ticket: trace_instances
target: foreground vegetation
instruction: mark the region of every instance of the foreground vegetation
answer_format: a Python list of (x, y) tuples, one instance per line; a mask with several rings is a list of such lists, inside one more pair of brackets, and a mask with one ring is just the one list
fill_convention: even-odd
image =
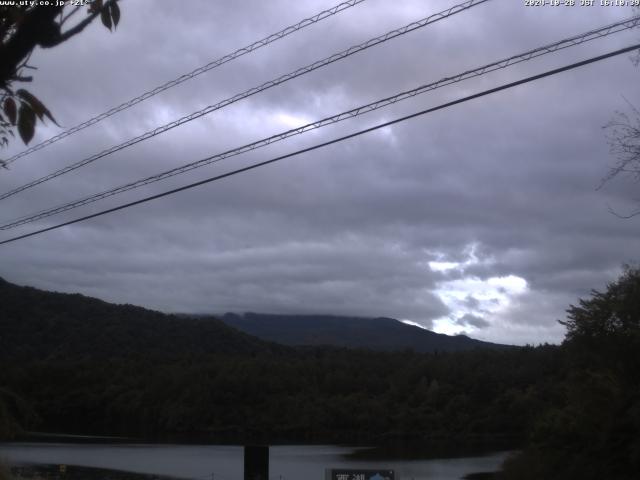
[(2, 461), (2, 459), (0, 459), (0, 480), (13, 480), (10, 470), (9, 466)]
[[(221, 351), (202, 346), (190, 354), (188, 346), (199, 339), (187, 328), (165, 355), (157, 345), (145, 352), (135, 338), (124, 339), (129, 348), (117, 351), (117, 340), (107, 339), (108, 349), (101, 342), (112, 333), (104, 325), (92, 335), (97, 346), (85, 345), (75, 350), (52, 334), (46, 322), (41, 323), (40, 352), (18, 361), (0, 354), (0, 432), (5, 438), (19, 434), (21, 428), (74, 433), (161, 437), (168, 434), (219, 441), (289, 441), (385, 443), (394, 441), (477, 442), (505, 441), (511, 446), (526, 445), (521, 455), (508, 461), (502, 476), (507, 479), (632, 479), (640, 468), (640, 269), (628, 269), (618, 281), (568, 310), (567, 337), (563, 345), (446, 353), (382, 352), (328, 348), (280, 348), (222, 329), (227, 346)], [(49, 345), (67, 345), (63, 350)]]
[(591, 298), (582, 300), (568, 309), (567, 334), (563, 346), (563, 373), (554, 384), (555, 397), (551, 407), (540, 410), (529, 432), (528, 448), (520, 455), (506, 464), (505, 478), (528, 480), (539, 479), (637, 479), (640, 471), (640, 268), (627, 268), (624, 274), (604, 292), (593, 291)]

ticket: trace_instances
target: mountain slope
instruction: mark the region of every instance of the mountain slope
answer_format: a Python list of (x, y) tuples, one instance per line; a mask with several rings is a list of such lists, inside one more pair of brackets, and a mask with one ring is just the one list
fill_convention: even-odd
[(242, 315), (228, 313), (220, 317), (224, 322), (237, 329), (265, 340), (290, 345), (327, 345), (354, 348), (364, 348), (387, 351), (392, 350), (412, 349), (417, 352), (454, 351), (470, 350), (476, 348), (502, 348), (506, 346), (471, 339), (465, 336), (450, 336), (433, 332), (389, 318), (365, 318), (313, 315), (281, 315), (246, 313)]
[(65, 294), (18, 286), (0, 279), (0, 359), (15, 361), (23, 360), (132, 357), (164, 358), (185, 355), (216, 354), (247, 354), (280, 350), (279, 346), (269, 344), (232, 328), (212, 317), (200, 318), (182, 318), (130, 305), (116, 305), (78, 294)]

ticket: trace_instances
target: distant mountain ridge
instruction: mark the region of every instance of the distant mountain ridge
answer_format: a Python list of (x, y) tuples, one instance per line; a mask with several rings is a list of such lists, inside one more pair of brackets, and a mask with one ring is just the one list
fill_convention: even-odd
[(202, 318), (184, 318), (130, 305), (118, 305), (82, 295), (52, 292), (12, 284), (0, 278), (0, 360), (36, 360), (131, 357), (154, 358), (164, 358), (188, 355), (233, 354), (250, 354), (286, 350), (286, 347), (267, 343), (235, 329), (212, 317)]
[(330, 346), (352, 348), (363, 348), (382, 351), (410, 349), (422, 353), (463, 351), (479, 348), (504, 348), (508, 346), (472, 339), (466, 336), (452, 336), (436, 333), (419, 327), (406, 324), (398, 320), (384, 317), (374, 318), (366, 318), (323, 315), (287, 315), (248, 313), (243, 314), (227, 313), (221, 317), (223, 322), (241, 331), (265, 340), (291, 346)]
[(505, 346), (472, 339), (465, 336), (449, 336), (432, 332), (389, 318), (364, 318), (321, 315), (280, 315), (249, 313), (241, 315), (226, 313), (221, 320), (211, 315), (171, 315), (131, 305), (118, 305), (82, 295), (44, 291), (35, 288), (15, 285), (0, 278), (0, 360), (51, 360), (130, 357), (151, 358), (170, 358), (188, 355), (286, 353), (291, 346), (322, 346), (369, 349), (377, 351), (412, 350), (419, 352), (451, 352), (484, 348), (504, 348)]

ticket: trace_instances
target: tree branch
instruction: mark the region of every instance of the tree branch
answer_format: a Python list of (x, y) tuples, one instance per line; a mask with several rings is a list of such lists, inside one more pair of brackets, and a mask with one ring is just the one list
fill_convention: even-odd
[(72, 11), (61, 19), (59, 25), (62, 26), (68, 19), (79, 11), (82, 7), (80, 6), (76, 6)]
[(20, 26), (11, 37), (4, 44), (0, 45), (0, 58), (2, 58), (2, 62), (0, 62), (0, 83), (6, 84), (16, 72), (18, 66), (31, 52), (36, 46), (46, 42), (53, 36), (60, 33), (55, 31), (56, 25), (55, 18), (62, 10), (63, 6), (36, 6), (26, 14)]
[(620, 214), (613, 209), (610, 205), (607, 205), (609, 213), (610, 213), (617, 217), (621, 219), (629, 219), (637, 216), (640, 215), (640, 210), (633, 211), (630, 213), (626, 215)]
[(93, 20), (105, 10), (110, 7), (111, 4), (116, 3), (117, 0), (109, 0), (103, 4), (102, 8), (98, 9), (92, 13), (84, 20), (80, 22), (72, 28), (63, 33), (60, 34), (58, 42), (50, 46), (54, 46), (65, 41), (84, 30)]

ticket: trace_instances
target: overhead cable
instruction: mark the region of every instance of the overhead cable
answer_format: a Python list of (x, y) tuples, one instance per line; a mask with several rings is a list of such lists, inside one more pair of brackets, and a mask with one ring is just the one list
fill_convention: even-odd
[(1, 241), (0, 245), (3, 245), (67, 226), (128, 208), (219, 180), (264, 166), (292, 157), (334, 144), (417, 117), (488, 95), (580, 67), (633, 51), (640, 48), (640, 43), (631, 46), (548, 71), (477, 93), (405, 116), (309, 147), (241, 168), (167, 191), (75, 219)]
[(195, 112), (136, 137), (79, 161), (45, 176), (0, 195), (0, 201), (18, 193), (75, 170), (102, 158), (145, 140), (156, 136), (174, 128), (232, 104), (238, 101), (330, 64), (407, 33), (444, 19), (490, 0), (467, 0), (467, 1), (425, 18), (371, 39), (289, 73), (238, 94), (234, 96)]
[(349, 0), (335, 6), (287, 27), (260, 40), (210, 62), (203, 66), (199, 67), (188, 73), (169, 81), (123, 103), (66, 130), (11, 157), (4, 161), (5, 165), (12, 163), (18, 159), (46, 147), (99, 122), (150, 98), (166, 90), (178, 85), (206, 72), (270, 44), (302, 29), (321, 21), (365, 1), (366, 0)]
[(0, 230), (7, 230), (76, 208), (159, 181), (235, 156), (239, 155), (306, 132), (362, 115), (430, 91), (468, 79), (473, 78), (557, 51), (635, 27), (640, 25), (640, 16), (628, 19), (593, 30), (513, 56), (452, 76), (446, 77), (434, 82), (378, 100), (326, 118), (220, 153), (132, 182), (67, 203), (12, 220), (0, 226)]

